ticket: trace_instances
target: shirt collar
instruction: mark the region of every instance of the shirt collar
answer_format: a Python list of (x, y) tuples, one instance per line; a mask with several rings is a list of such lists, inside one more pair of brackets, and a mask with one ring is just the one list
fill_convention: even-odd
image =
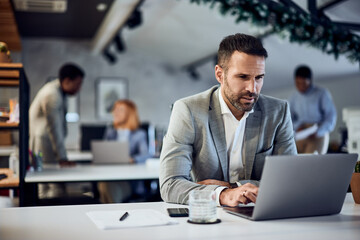
[(62, 97), (65, 98), (67, 94), (65, 93), (61, 86), (61, 84), (60, 79), (57, 79), (53, 81), (57, 81), (57, 83), (59, 87)]
[(301, 93), (299, 94), (306, 95), (310, 94), (313, 90), (314, 88), (312, 83), (304, 93), (299, 92)]
[[(221, 109), (221, 113), (222, 115), (227, 114), (231, 114), (232, 117), (236, 119), (234, 115), (232, 113), (224, 100), (222, 96), (221, 87), (219, 89), (219, 100)], [(242, 119), (246, 119), (247, 118), (249, 114), (254, 112), (254, 109), (251, 109), (251, 111), (246, 111), (242, 118)]]

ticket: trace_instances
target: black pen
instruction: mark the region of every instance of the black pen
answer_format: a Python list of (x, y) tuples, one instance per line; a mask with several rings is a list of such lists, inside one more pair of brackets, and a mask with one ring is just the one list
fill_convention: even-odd
[(122, 221), (126, 219), (129, 215), (128, 212), (125, 212), (120, 218), (119, 220)]

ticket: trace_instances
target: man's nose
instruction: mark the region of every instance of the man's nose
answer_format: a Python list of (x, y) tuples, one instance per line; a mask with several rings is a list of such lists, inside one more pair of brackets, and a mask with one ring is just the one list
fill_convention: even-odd
[(256, 91), (256, 83), (255, 79), (250, 79), (252, 80), (247, 81), (246, 90), (252, 93), (255, 93)]

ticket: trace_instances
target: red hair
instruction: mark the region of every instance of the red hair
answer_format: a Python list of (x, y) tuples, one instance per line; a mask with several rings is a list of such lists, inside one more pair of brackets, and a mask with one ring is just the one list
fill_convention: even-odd
[(132, 130), (136, 130), (139, 127), (140, 123), (138, 115), (137, 108), (134, 102), (131, 101), (126, 99), (121, 99), (123, 100), (117, 100), (113, 105), (112, 111), (114, 111), (115, 107), (119, 105), (123, 105), (126, 106), (128, 113), (127, 120), (125, 124), (122, 127)]

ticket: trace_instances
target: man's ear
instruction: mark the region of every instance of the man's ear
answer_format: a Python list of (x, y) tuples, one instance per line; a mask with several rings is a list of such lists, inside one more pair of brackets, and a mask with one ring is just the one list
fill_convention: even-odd
[(220, 84), (223, 84), (224, 71), (223, 70), (219, 65), (216, 65), (215, 68), (215, 77)]

